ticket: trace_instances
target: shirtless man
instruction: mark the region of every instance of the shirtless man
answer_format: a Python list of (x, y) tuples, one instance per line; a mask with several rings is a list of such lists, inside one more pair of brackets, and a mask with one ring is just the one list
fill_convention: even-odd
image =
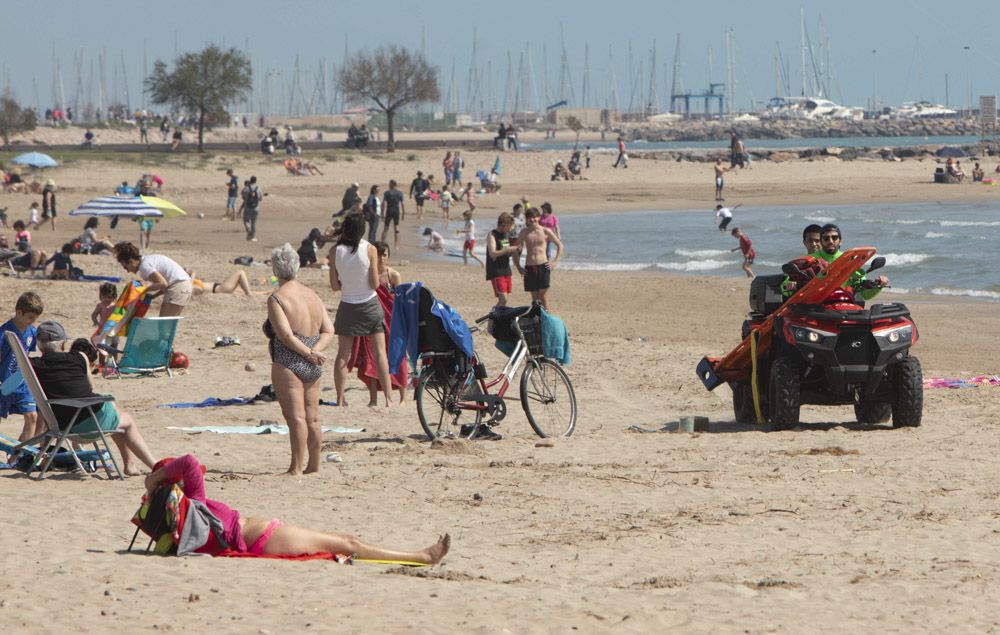
[[(555, 268), (562, 255), (563, 246), (558, 236), (551, 230), (540, 225), (539, 221), (541, 214), (538, 208), (531, 207), (525, 211), (526, 227), (520, 233), (518, 240), (519, 251), (514, 261), (518, 271), (524, 278), (524, 290), (530, 293), (533, 301), (538, 300), (545, 310), (550, 311), (547, 299), (551, 270)], [(552, 261), (547, 260), (546, 248), (548, 243), (556, 245), (556, 252)], [(523, 268), (520, 261), (520, 252), (525, 251), (525, 263)]]
[(723, 201), (724, 199), (722, 196), (724, 184), (723, 174), (730, 169), (723, 167), (721, 159), (717, 159), (714, 167), (715, 179), (715, 201)]

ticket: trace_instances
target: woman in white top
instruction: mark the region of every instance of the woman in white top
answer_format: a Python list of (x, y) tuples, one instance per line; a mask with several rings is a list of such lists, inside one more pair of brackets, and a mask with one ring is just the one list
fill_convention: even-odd
[(359, 214), (352, 213), (346, 216), (341, 227), (339, 237), (328, 258), (330, 265), (330, 285), (333, 291), (341, 291), (341, 299), (334, 323), (334, 330), (338, 337), (338, 348), (334, 375), (338, 405), (347, 406), (344, 395), (349, 362), (355, 337), (369, 336), (376, 364), (380, 386), (385, 398), (387, 406), (391, 405), (391, 385), (386, 350), (386, 337), (384, 323), (384, 313), (376, 293), (379, 283), (377, 249), (363, 238), (365, 227), (364, 218)]
[(164, 296), (159, 315), (163, 317), (179, 316), (192, 297), (193, 289), (191, 278), (181, 266), (170, 258), (162, 255), (142, 255), (134, 244), (126, 241), (114, 245), (114, 256), (127, 272), (138, 274), (141, 279), (146, 282), (146, 292), (154, 295), (163, 294)]

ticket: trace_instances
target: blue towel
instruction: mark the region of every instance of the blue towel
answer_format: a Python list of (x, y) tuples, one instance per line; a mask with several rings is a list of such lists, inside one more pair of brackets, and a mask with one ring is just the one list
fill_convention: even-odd
[(81, 281), (89, 281), (121, 283), (121, 278), (117, 276), (110, 276), (88, 275), (80, 275), (77, 279)]
[(554, 360), (565, 366), (570, 365), (570, 345), (568, 332), (563, 321), (558, 317), (548, 313), (542, 308), (541, 313), (542, 348), (544, 356)]
[[(194, 408), (215, 407), (239, 405), (251, 405), (259, 402), (255, 400), (240, 397), (224, 399), (213, 397), (209, 397), (201, 402), (184, 402), (158, 405), (159, 408)], [(336, 402), (324, 400), (320, 400), (320, 405), (337, 406)]]
[[(542, 351), (545, 358), (552, 359), (565, 366), (570, 365), (570, 348), (568, 332), (563, 321), (559, 318), (542, 310), (540, 311), (542, 338)], [(495, 347), (509, 357), (513, 353), (516, 346), (516, 341), (495, 340)]]

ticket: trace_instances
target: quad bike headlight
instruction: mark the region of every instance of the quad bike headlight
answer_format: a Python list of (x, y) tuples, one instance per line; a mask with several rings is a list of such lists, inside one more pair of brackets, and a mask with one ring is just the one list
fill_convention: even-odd
[(882, 338), (891, 344), (909, 343), (912, 339), (913, 329), (912, 325), (908, 324), (903, 326), (877, 331), (873, 334), (878, 338)]
[(808, 342), (811, 343), (817, 343), (823, 340), (823, 338), (833, 336), (836, 334), (816, 329), (798, 326), (794, 326), (791, 330), (796, 341)]

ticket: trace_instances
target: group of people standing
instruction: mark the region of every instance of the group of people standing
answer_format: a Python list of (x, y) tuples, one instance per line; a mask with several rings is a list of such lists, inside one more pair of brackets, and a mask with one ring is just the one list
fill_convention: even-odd
[[(228, 178), (226, 185), (227, 189), (227, 203), (224, 217), (229, 220), (242, 219), (246, 233), (246, 241), (257, 242), (256, 232), (260, 206), (264, 196), (257, 183), (257, 176), (252, 176), (244, 182), (241, 190), (239, 179), (232, 169), (227, 169), (226, 174)], [(238, 209), (237, 205), (238, 199), (241, 202)]]

